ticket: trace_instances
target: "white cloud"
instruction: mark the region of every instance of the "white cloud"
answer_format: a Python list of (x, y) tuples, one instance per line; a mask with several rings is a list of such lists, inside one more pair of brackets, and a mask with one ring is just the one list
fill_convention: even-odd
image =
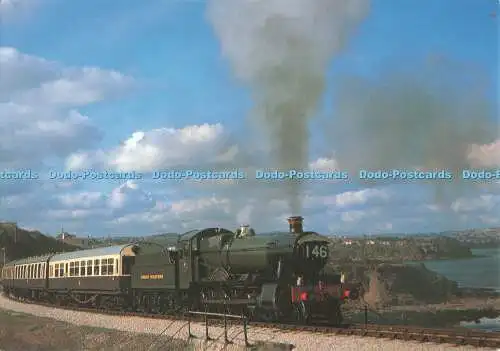
[(461, 198), (457, 200), (452, 203), (451, 208), (454, 212), (460, 213), (481, 211), (482, 212), (486, 211), (488, 212), (500, 204), (500, 197), (490, 194), (485, 194), (479, 196), (475, 198)]
[(123, 208), (128, 198), (128, 195), (132, 192), (138, 190), (138, 186), (135, 182), (131, 181), (127, 181), (127, 182), (123, 184), (112, 190), (108, 200), (108, 204), (110, 208), (118, 209)]
[(338, 207), (347, 207), (355, 205), (361, 205), (365, 204), (369, 201), (375, 199), (387, 200), (390, 196), (386, 191), (372, 188), (355, 191), (350, 191), (346, 192), (336, 195), (333, 199), (333, 203)]
[(215, 197), (194, 199), (182, 200), (172, 203), (170, 209), (172, 213), (176, 216), (203, 212), (207, 210), (221, 210), (227, 213), (231, 212), (230, 211), (230, 200), (226, 198), (221, 199), (214, 196)]
[(80, 113), (75, 108), (116, 96), (131, 86), (133, 80), (117, 72), (104, 70), (94, 67), (65, 67), (58, 63), (49, 61), (35, 56), (24, 54), (11, 47), (0, 47), (0, 120), (0, 164), (1, 168), (16, 167), (33, 167), (53, 158), (65, 158), (70, 154), (80, 149), (88, 148), (101, 139), (101, 133), (88, 117)]
[(343, 212), (341, 215), (341, 220), (345, 222), (356, 222), (358, 221), (367, 215), (365, 211), (361, 211), (357, 210), (359, 211), (351, 211)]
[(0, 17), (4, 23), (6, 19), (7, 20), (12, 19), (14, 15), (18, 15), (32, 8), (40, 2), (37, 0), (0, 0)]
[(480, 215), (479, 217), (482, 222), (488, 225), (499, 225), (500, 223), (500, 219), (497, 214), (496, 216), (490, 215)]
[(478, 145), (472, 145), (468, 158), (472, 165), (478, 167), (500, 167), (500, 139), (498, 139), (490, 144)]
[(172, 167), (214, 165), (218, 163), (232, 162), (238, 154), (238, 149), (236, 145), (227, 143), (227, 135), (222, 124), (204, 124), (200, 125), (190, 125), (179, 129), (169, 128), (154, 129), (146, 132), (142, 131), (136, 131), (118, 147), (108, 151), (83, 152), (70, 155), (66, 162), (67, 168), (84, 168), (94, 166), (104, 167), (109, 166), (117, 170), (128, 171), (151, 171), (165, 169)]
[(96, 205), (97, 202), (102, 199), (102, 192), (89, 192), (85, 191), (78, 193), (71, 193), (61, 194), (57, 196), (62, 205), (66, 207), (75, 208), (81, 207), (84, 208), (89, 208)]
[(332, 158), (328, 158), (322, 157), (324, 158), (319, 158), (309, 164), (309, 168), (313, 170), (322, 171), (333, 171), (338, 170), (339, 164), (338, 166), (338, 162), (334, 159)]

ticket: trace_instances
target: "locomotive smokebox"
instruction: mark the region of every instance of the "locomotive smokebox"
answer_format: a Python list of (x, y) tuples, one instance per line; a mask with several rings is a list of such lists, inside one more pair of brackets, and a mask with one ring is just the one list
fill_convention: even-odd
[(291, 233), (295, 233), (298, 234), (303, 232), (303, 217), (299, 216), (292, 216), (287, 219), (289, 224), (289, 229)]

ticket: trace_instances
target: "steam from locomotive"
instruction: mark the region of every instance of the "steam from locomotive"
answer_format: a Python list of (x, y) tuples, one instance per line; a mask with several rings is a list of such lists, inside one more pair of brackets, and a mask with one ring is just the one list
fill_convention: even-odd
[[(249, 86), (255, 103), (252, 120), (258, 123), (268, 133), (273, 156), (277, 162), (277, 167), (283, 169), (306, 169), (308, 165), (309, 140), (308, 121), (314, 114), (325, 87), (325, 77), (327, 66), (332, 58), (341, 51), (350, 33), (366, 15), (368, 7), (369, 0), (213, 0), (209, 2), (208, 16), (222, 45), (222, 50), (232, 65), (236, 77)], [(301, 205), (299, 194), (301, 183), (289, 181), (283, 183), (292, 213), (300, 213)]]

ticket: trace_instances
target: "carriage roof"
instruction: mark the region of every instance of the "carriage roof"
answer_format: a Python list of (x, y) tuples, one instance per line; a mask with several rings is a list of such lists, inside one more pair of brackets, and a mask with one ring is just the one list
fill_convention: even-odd
[(19, 259), (6, 263), (5, 266), (6, 267), (17, 265), (31, 264), (36, 263), (43, 263), (47, 261), (54, 254), (45, 254), (47, 255), (36, 256)]
[(132, 243), (126, 243), (128, 244), (110, 246), (92, 249), (85, 250), (81, 250), (70, 252), (57, 254), (52, 257), (51, 261), (58, 261), (75, 260), (92, 257), (121, 255), (119, 256), (130, 256), (135, 255), (134, 249), (139, 245)]

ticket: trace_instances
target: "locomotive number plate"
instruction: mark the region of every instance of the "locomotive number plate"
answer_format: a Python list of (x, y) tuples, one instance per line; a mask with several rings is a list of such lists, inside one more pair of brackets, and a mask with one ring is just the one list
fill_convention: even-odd
[(306, 245), (306, 257), (309, 258), (322, 258), (324, 259), (328, 257), (328, 249), (327, 245)]

